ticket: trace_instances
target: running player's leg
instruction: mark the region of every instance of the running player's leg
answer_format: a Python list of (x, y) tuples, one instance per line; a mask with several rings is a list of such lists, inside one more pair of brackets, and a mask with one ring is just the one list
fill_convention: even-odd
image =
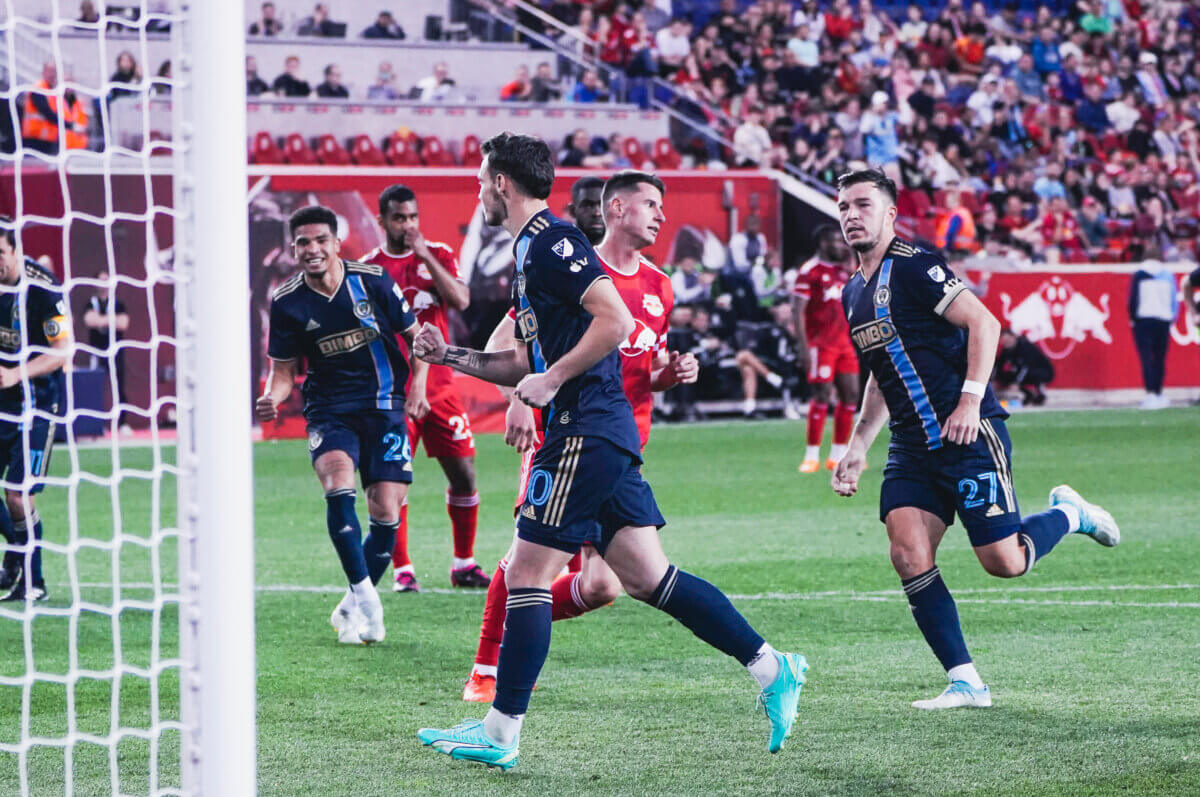
[(409, 485), (403, 482), (377, 481), (366, 487), (369, 522), (369, 531), (363, 543), (364, 556), (372, 583), (377, 585), (390, 564), (402, 508), (406, 500)]
[(845, 454), (852, 433), (854, 418), (860, 397), (858, 363), (857, 358), (852, 349), (848, 349), (837, 357), (834, 367), (834, 384), (838, 400), (834, 410), (834, 422), (833, 441), (827, 466), (831, 471)]
[(621, 594), (621, 581), (593, 546), (584, 546), (580, 553), (583, 565), (579, 571), (566, 573), (556, 578), (551, 588), (552, 596), (552, 619), (556, 621), (573, 618), (590, 611), (609, 605)]
[[(393, 592), (420, 592), (419, 587), (409, 553), (408, 544), (408, 502), (406, 496), (400, 507), (398, 522), (392, 554), (392, 562), (394, 573)], [(409, 445), (414, 451), (422, 439), (423, 425), (408, 417), (407, 424)]]
[(473, 454), (468, 456), (441, 456), (439, 460), (448, 482), (446, 497), (447, 512), (451, 521), (454, 551), (450, 577), (452, 586), (467, 587), (487, 587), (491, 580), (474, 559), (474, 547), (477, 534), (478, 516), (480, 503), (476, 485), (475, 461)]
[(506, 570), (513, 553), (512, 545), (499, 561), (488, 586), (477, 648), (471, 671), (465, 684), (462, 699), (469, 702), (493, 702), (495, 695), (495, 682), (503, 634), (508, 592)]
[(820, 449), (833, 390), (833, 375), (831, 367), (818, 347), (811, 347), (810, 352), (810, 365), (808, 380), (813, 392), (807, 415), (807, 443), (803, 461), (799, 467), (800, 473), (814, 473), (820, 471)]
[(13, 535), (19, 545), (25, 545), (25, 553), (20, 557), (21, 574), (3, 600), (43, 601), (48, 599), (42, 568), (42, 551), (40, 542), (43, 537), (43, 526), (35, 505), (35, 496), (45, 488), (42, 479), (48, 468), (53, 444), (54, 423), (43, 417), (36, 417), (28, 430), (28, 455), (24, 449), (24, 435), (19, 432), (11, 442), (10, 456), (6, 469), (6, 479), (13, 484), (27, 482), (27, 473), (32, 484), (26, 490), (6, 490), (6, 505), (13, 522)]

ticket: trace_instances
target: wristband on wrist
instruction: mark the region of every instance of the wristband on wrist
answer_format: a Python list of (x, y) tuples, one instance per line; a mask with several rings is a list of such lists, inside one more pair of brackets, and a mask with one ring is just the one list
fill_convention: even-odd
[(985, 394), (986, 387), (984, 383), (970, 380), (965, 380), (961, 388), (961, 392), (971, 394), (982, 398)]

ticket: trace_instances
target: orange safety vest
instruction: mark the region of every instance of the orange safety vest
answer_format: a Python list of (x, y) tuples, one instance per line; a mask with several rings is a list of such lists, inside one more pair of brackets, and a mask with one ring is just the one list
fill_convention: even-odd
[(950, 223), (953, 218), (957, 217), (960, 222), (960, 227), (956, 234), (953, 248), (958, 251), (965, 251), (972, 252), (978, 249), (976, 229), (971, 212), (964, 207), (959, 207), (945, 214), (939, 219), (936, 230), (936, 244), (939, 249), (946, 249)]
[(26, 94), (24, 118), (22, 124), (22, 137), (47, 142), (57, 142), (59, 137), (58, 124), (43, 117), (36, 109), (32, 99), (35, 93), (44, 95), (52, 111), (57, 115), (62, 115), (65, 128), (65, 149), (82, 149), (87, 147), (87, 133), (74, 132), (73, 125), (80, 124), (86, 129), (88, 117), (84, 104), (77, 98), (73, 104), (67, 107), (65, 112), (60, 114), (59, 95), (43, 80), (31, 91)]

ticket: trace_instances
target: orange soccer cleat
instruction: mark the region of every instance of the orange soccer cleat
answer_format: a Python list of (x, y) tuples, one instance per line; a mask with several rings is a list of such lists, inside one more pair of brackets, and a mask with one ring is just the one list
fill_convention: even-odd
[(490, 703), (494, 701), (496, 689), (496, 678), (492, 675), (483, 675), (473, 669), (465, 684), (462, 699), (467, 702), (473, 702)]
[(820, 461), (815, 459), (805, 459), (800, 465), (798, 469), (800, 473), (804, 474), (817, 473), (820, 469)]

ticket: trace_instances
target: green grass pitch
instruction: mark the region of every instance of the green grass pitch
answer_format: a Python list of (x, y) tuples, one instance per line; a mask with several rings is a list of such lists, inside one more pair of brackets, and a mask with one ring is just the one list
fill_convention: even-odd
[[(324, 506), (302, 440), (259, 444), (255, 449), (259, 791), (265, 795), (502, 794), (696, 795), (701, 794), (1200, 794), (1200, 556), (1197, 520), (1200, 410), (1124, 411), (1027, 414), (1011, 419), (1017, 492), (1025, 513), (1042, 509), (1049, 488), (1065, 480), (1111, 509), (1123, 526), (1124, 542), (1113, 551), (1071, 536), (1027, 578), (1005, 581), (986, 576), (957, 526), (948, 533), (939, 562), (958, 603), (968, 643), (996, 702), (990, 711), (916, 712), (908, 704), (943, 688), (943, 674), (918, 634), (890, 566), (876, 506), (886, 433), (874, 450), (860, 496), (848, 501), (832, 495), (826, 475), (803, 477), (795, 472), (805, 432), (800, 422), (729, 423), (655, 429), (644, 470), (670, 523), (662, 537), (673, 562), (718, 584), (776, 648), (805, 652), (812, 667), (793, 736), (779, 756), (766, 753), (766, 720), (754, 711), (755, 686), (746, 673), (659, 612), (624, 597), (609, 608), (554, 626), (553, 645), (526, 723), (519, 767), (503, 775), (434, 754), (414, 739), (418, 726), (452, 724), (484, 709), (458, 700), (474, 649), (483, 593), (384, 594), (388, 640), (369, 649), (338, 646), (327, 622), (341, 574), (324, 529)], [(71, 647), (69, 619), (41, 616), (27, 632), (18, 621), (0, 616), (0, 676), (21, 677), (27, 670), (25, 634), (38, 672), (98, 671), (73, 686), (74, 715), (67, 716), (68, 686), (43, 680), (28, 688), (30, 734), (54, 738), (69, 730), (105, 737), (113, 726), (149, 727), (152, 692), (144, 678), (126, 674), (115, 691), (108, 672), (117, 661), (140, 669), (154, 665), (149, 612), (131, 605), (116, 624), (106, 615), (85, 611)], [(160, 497), (139, 474), (152, 466), (150, 449), (121, 450), (126, 476), (117, 493), (105, 483), (48, 489), (39, 504), (49, 540), (65, 542), (71, 501), (83, 535), (109, 541), (114, 526), (144, 538), (155, 515), (172, 521), (175, 483), (165, 479)], [(147, 794), (150, 757), (159, 760), (160, 786), (178, 785), (178, 735), (167, 730), (157, 748), (137, 737), (124, 738), (111, 760), (107, 749), (83, 741), (71, 750), (71, 787), (76, 795)], [(412, 551), (423, 586), (446, 588), (451, 541), (438, 466), (420, 455), (411, 503)], [(509, 543), (517, 459), (495, 435), (479, 439), (478, 471), (482, 505), (477, 557), (489, 571)], [(115, 576), (127, 602), (151, 598), (152, 554), (130, 538), (115, 557), (106, 549), (83, 549), (74, 559), (81, 599), (111, 606)], [(62, 794), (67, 784), (63, 749), (37, 745), (24, 760), (33, 795)], [(0, 685), (0, 742), (16, 743), (22, 734), (22, 687)], [(71, 603), (66, 557), (51, 552), (45, 560), (54, 607)], [(178, 677), (169, 673), (157, 685), (161, 719), (178, 717)], [(0, 796), (20, 791), (18, 756), (0, 753)], [(79, 466), (102, 476), (113, 472), (110, 450), (79, 451)], [(176, 613), (165, 611), (159, 656), (176, 654)], [(162, 547), (164, 580), (175, 583), (175, 546)], [(68, 475), (71, 459), (59, 451), (53, 472)]]

